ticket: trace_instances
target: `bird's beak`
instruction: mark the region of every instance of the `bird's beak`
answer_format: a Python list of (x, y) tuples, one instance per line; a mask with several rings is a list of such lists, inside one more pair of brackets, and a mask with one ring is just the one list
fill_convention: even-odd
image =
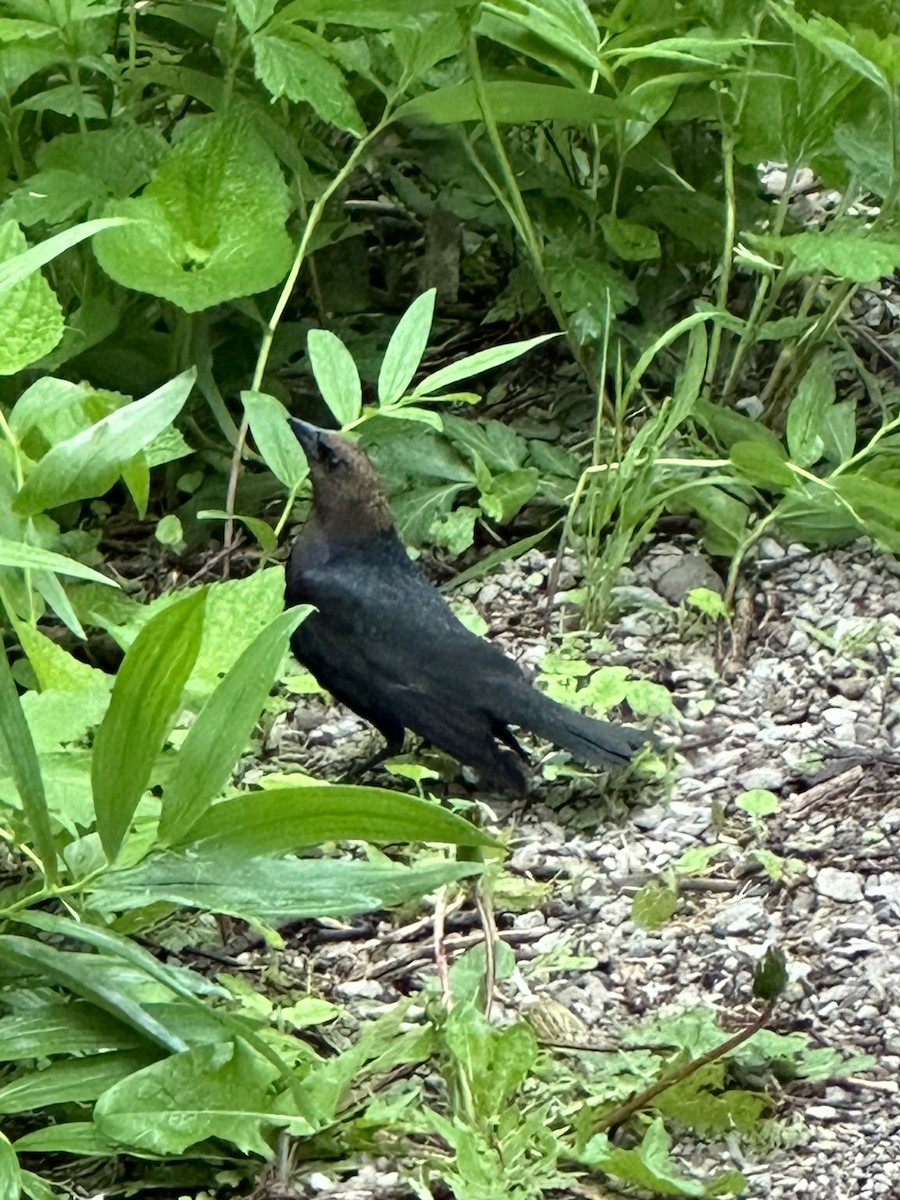
[(313, 425), (296, 418), (290, 417), (289, 421), (291, 428), (301, 445), (307, 458), (310, 463), (317, 461), (321, 457), (320, 444), (320, 436), (323, 431)]

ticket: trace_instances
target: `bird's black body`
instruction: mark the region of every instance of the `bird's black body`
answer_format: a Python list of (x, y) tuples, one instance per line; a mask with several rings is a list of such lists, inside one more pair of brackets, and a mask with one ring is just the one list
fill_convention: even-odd
[(647, 738), (639, 731), (586, 717), (536, 691), (517, 664), (490, 643), (467, 630), (404, 549), (393, 526), (381, 482), (365, 454), (345, 438), (293, 420), (292, 425), (310, 461), (313, 484), (313, 512), (292, 550), (287, 570), (287, 604), (307, 603), (317, 607), (294, 632), (291, 643), (298, 660), (339, 700), (372, 723), (385, 736), (388, 753), (398, 753), (408, 728), (473, 768), (493, 788), (523, 792), (527, 785), (519, 748), (508, 726), (520, 726), (570, 751), (581, 763), (623, 765)]

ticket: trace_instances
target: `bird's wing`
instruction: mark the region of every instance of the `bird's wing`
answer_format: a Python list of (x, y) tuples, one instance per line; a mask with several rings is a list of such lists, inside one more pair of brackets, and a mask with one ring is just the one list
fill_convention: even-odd
[(436, 589), (410, 564), (410, 569), (377, 570), (364, 562), (344, 558), (304, 572), (304, 594), (319, 610), (300, 625), (293, 641), (297, 654), (334, 694), (373, 720), (371, 711), (383, 711), (410, 728), (441, 743), (422, 723), (431, 724), (432, 700), (443, 710), (466, 709), (490, 715), (490, 695), (503, 682), (524, 681), (519, 667), (495, 647), (465, 629)]

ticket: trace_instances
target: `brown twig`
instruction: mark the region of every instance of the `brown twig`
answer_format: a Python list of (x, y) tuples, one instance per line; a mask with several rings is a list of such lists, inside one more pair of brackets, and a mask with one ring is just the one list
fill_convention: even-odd
[(601, 1119), (596, 1126), (596, 1132), (602, 1132), (622, 1123), (626, 1119), (643, 1108), (658, 1095), (686, 1079), (705, 1066), (729, 1053), (762, 1029), (770, 1018), (774, 1007), (774, 1001), (770, 1001), (756, 1019), (735, 1035), (703, 1055), (666, 1073), (654, 1084), (631, 1097)]

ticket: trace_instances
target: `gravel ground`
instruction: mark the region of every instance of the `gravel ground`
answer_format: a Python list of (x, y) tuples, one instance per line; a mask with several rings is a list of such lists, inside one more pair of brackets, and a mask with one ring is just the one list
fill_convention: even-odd
[[(664, 796), (656, 788), (647, 807), (600, 802), (592, 781), (538, 782), (528, 805), (495, 805), (499, 826), (511, 834), (511, 872), (548, 885), (535, 911), (497, 916), (516, 949), (520, 968), (501, 1000), (513, 1011), (550, 997), (602, 1043), (644, 1013), (699, 1004), (711, 1006), (734, 1028), (747, 1020), (753, 965), (774, 941), (788, 954), (790, 983), (772, 1023), (779, 1031), (803, 1030), (821, 1044), (871, 1053), (877, 1066), (846, 1081), (838, 1078), (786, 1090), (780, 1116), (795, 1129), (798, 1145), (754, 1157), (730, 1139), (725, 1147), (684, 1149), (686, 1166), (743, 1169), (752, 1197), (900, 1197), (900, 562), (877, 555), (867, 544), (815, 555), (771, 542), (762, 545), (755, 586), (739, 602), (733, 638), (717, 637), (711, 625), (660, 599), (711, 579), (708, 565), (674, 545), (658, 546), (625, 581), (619, 597), (628, 608), (607, 630), (612, 647), (604, 657), (668, 686), (680, 717), (662, 730), (680, 749)], [(433, 969), (428, 921), (399, 929), (387, 920), (371, 923), (361, 941), (307, 939), (295, 949), (297, 964), (333, 981), (335, 999), (367, 1009), (397, 998), (397, 979)], [(352, 715), (314, 699), (277, 724), (270, 739), (282, 771), (293, 761), (330, 778), (372, 750), (372, 732)], [(535, 598), (545, 586), (550, 563), (534, 551), (504, 573), (469, 589), (493, 634), (524, 663), (537, 663), (548, 648)], [(683, 880), (676, 914), (660, 930), (642, 931), (631, 920), (631, 897), (642, 884), (672, 865), (687, 849), (713, 843), (721, 847), (701, 877)], [(354, 1199), (410, 1195), (387, 1163), (377, 1163), (352, 1181), (313, 1176), (305, 1194)], [(734, 801), (756, 787), (770, 790), (781, 800), (777, 813), (754, 820)], [(566, 613), (576, 564), (563, 560), (556, 585), (555, 613)], [(777, 860), (790, 862), (786, 877), (776, 882), (763, 867)], [(462, 929), (447, 938), (449, 952), (478, 938)], [(571, 969), (545, 970), (570, 955)], [(565, 1196), (597, 1194), (576, 1187)]]

